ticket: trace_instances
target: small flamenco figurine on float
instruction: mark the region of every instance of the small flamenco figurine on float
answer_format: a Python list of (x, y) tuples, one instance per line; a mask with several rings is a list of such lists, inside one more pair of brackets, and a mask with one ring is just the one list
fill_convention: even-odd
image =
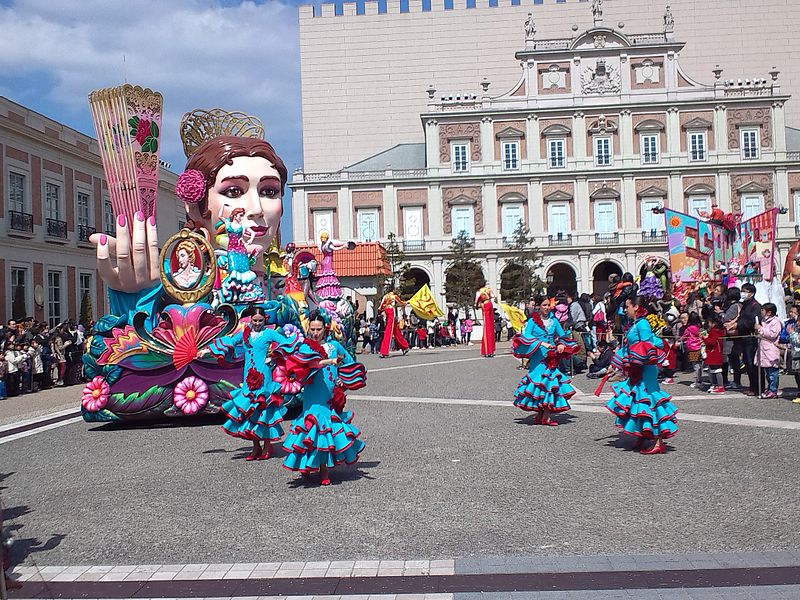
[(538, 296), (532, 302), (530, 316), (522, 333), (515, 335), (512, 341), (513, 353), (515, 357), (528, 359), (528, 372), (522, 379), (515, 393), (514, 405), (523, 410), (538, 412), (533, 423), (538, 425), (557, 426), (557, 422), (553, 420), (551, 415), (570, 410), (568, 401), (576, 392), (569, 378), (559, 370), (560, 362), (578, 351), (578, 345), (572, 340), (568, 339), (560, 323), (552, 314), (549, 298)]
[[(611, 384), (613, 395), (605, 407), (615, 415), (615, 424), (623, 434), (636, 438), (635, 449), (639, 449), (642, 454), (661, 454), (666, 452), (666, 440), (675, 435), (678, 429), (676, 419), (677, 409), (671, 401), (671, 395), (661, 390), (658, 381), (658, 365), (667, 359), (668, 351), (662, 339), (654, 335), (648, 315), (656, 313), (655, 307), (640, 297), (637, 304), (637, 298), (628, 298), (623, 307), (626, 315), (632, 324), (625, 333), (622, 344), (612, 359), (611, 368), (626, 375), (625, 381)], [(609, 379), (610, 373), (601, 382), (594, 394), (599, 396), (605, 383)], [(654, 444), (646, 449), (642, 449), (646, 440), (654, 440)]]
[[(181, 136), (189, 162), (175, 189), (193, 226), (168, 237), (160, 252), (156, 220), (159, 146), (163, 100), (158, 92), (129, 85), (92, 92), (90, 101), (116, 221), (116, 235), (93, 234), (90, 239), (96, 246), (98, 272), (109, 288), (110, 312), (96, 322), (84, 360), (84, 371), (90, 379), (82, 394), (82, 411), (85, 421), (143, 419), (219, 413), (221, 406), (242, 390), (245, 351), (231, 353), (229, 361), (218, 361), (209, 349), (214, 342), (243, 332), (253, 300), (260, 302), (266, 326), (300, 325), (297, 303), (285, 297), (269, 300), (259, 293), (263, 252), (279, 229), (287, 169), (270, 144), (263, 140), (263, 126), (251, 116), (214, 109), (189, 112), (181, 121)], [(227, 286), (218, 264), (217, 254), (225, 254), (225, 265), (235, 276)], [(228, 236), (212, 236), (219, 216), (228, 219)]]

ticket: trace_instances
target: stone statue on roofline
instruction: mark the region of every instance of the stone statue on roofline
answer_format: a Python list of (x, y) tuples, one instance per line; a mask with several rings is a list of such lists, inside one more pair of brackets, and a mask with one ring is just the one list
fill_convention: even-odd
[(671, 11), (670, 5), (666, 5), (666, 10), (663, 16), (664, 22), (664, 32), (672, 32), (674, 29), (674, 17)]
[(602, 0), (592, 0), (591, 9), (593, 17), (595, 21), (602, 21), (603, 13)]
[(535, 37), (536, 32), (536, 28), (535, 23), (532, 16), (532, 13), (528, 13), (528, 17), (526, 21), (524, 26), (525, 30), (525, 37), (526, 41), (533, 41)]

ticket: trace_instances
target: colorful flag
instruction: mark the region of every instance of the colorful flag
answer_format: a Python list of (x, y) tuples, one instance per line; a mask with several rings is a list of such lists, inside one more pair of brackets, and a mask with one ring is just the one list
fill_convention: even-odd
[(505, 303), (501, 303), (501, 306), (509, 320), (512, 326), (517, 333), (521, 332), (524, 327), (526, 319), (524, 311), (514, 306)]
[(427, 283), (414, 294), (408, 302), (415, 314), (420, 318), (425, 320), (429, 320), (440, 317), (444, 314), (437, 304)]

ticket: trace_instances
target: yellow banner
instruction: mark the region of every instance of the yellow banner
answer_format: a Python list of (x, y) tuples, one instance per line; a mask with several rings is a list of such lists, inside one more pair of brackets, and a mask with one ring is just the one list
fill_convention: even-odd
[(520, 309), (505, 303), (501, 303), (501, 306), (509, 319), (514, 330), (518, 333), (523, 330), (526, 320), (525, 312)]
[(440, 317), (444, 314), (437, 304), (427, 283), (414, 294), (408, 302), (408, 304), (419, 318), (429, 320)]

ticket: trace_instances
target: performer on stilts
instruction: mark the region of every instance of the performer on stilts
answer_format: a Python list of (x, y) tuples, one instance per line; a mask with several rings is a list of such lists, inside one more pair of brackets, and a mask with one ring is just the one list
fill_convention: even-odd
[(302, 344), (276, 347), (273, 353), (276, 362), (275, 377), (284, 392), (290, 392), (302, 386), (303, 411), (293, 422), (283, 445), (288, 454), (282, 463), (285, 468), (307, 475), (319, 472), (319, 484), (330, 485), (329, 469), (342, 463), (351, 464), (357, 461), (365, 445), (359, 438), (362, 433), (351, 423), (353, 414), (344, 410), (345, 400), (344, 389), (355, 390), (366, 385), (366, 368), (361, 364), (356, 362), (343, 346), (329, 335), (331, 318), (324, 310), (314, 312), (309, 318), (308, 333)]
[(489, 286), (484, 286), (476, 292), (475, 306), (482, 310), (483, 318), (483, 334), (481, 344), (481, 355), (490, 358), (494, 357), (496, 344), (495, 336), (494, 317), (494, 305), (493, 301), (495, 297), (494, 293)]
[[(611, 367), (624, 371), (627, 377), (625, 381), (612, 384), (613, 396), (605, 406), (616, 416), (615, 424), (623, 433), (637, 438), (635, 448), (639, 450), (646, 440), (655, 440), (654, 446), (639, 451), (643, 454), (658, 454), (667, 452), (665, 440), (675, 435), (678, 429), (676, 419), (677, 409), (671, 402), (671, 395), (661, 390), (658, 381), (658, 365), (667, 357), (667, 350), (663, 341), (653, 333), (651, 326), (646, 317), (649, 311), (656, 312), (654, 307), (637, 306), (637, 299), (630, 298), (625, 301), (624, 312), (632, 324), (625, 334), (622, 345), (612, 360)], [(644, 299), (638, 298), (639, 303), (644, 304)], [(602, 383), (597, 392), (601, 391)]]
[(394, 292), (394, 288), (390, 285), (387, 292), (382, 299), (379, 310), (384, 311), (385, 327), (379, 353), (380, 357), (384, 358), (388, 357), (391, 347), (391, 341), (394, 340), (397, 349), (401, 349), (403, 354), (407, 354), (409, 350), (409, 346), (397, 324), (396, 313), (396, 308), (403, 307), (406, 303)]
[(550, 300), (543, 296), (536, 296), (531, 307), (531, 314), (522, 333), (515, 335), (512, 341), (513, 356), (528, 359), (528, 372), (522, 379), (515, 393), (514, 405), (526, 411), (534, 411), (538, 413), (534, 420), (534, 424), (557, 426), (557, 422), (552, 419), (553, 414), (570, 410), (568, 399), (576, 393), (570, 379), (557, 368), (561, 360), (577, 352), (578, 346), (573, 340), (568, 339), (559, 321), (550, 313)]
[(248, 309), (250, 321), (240, 332), (214, 340), (208, 350), (219, 360), (234, 360), (244, 354), (244, 379), (240, 388), (231, 394), (231, 399), (224, 403), (220, 410), (228, 417), (222, 428), (228, 435), (253, 441), (253, 450), (245, 459), (249, 461), (269, 459), (272, 449), (271, 444), (280, 440), (283, 434), (280, 424), (286, 412), (283, 395), (278, 384), (273, 379), (271, 363), (267, 360), (271, 344), (290, 344), (290, 339), (277, 331), (265, 327), (267, 316), (263, 307), (255, 306)]

